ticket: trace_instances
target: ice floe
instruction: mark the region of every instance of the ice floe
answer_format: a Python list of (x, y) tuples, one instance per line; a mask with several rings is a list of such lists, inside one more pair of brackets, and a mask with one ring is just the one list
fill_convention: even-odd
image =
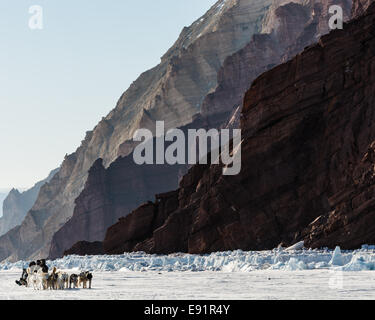
[[(162, 271), (166, 272), (179, 271), (212, 271), (235, 272), (248, 272), (256, 270), (287, 270), (285, 271), (324, 269), (334, 269), (346, 271), (375, 270), (375, 247), (365, 245), (360, 249), (351, 251), (341, 250), (338, 246), (335, 250), (321, 249), (306, 249), (300, 243), (285, 249), (281, 248), (263, 251), (244, 251), (240, 250), (220, 252), (203, 255), (184, 254), (180, 253), (165, 255), (150, 255), (142, 252), (130, 253), (125, 253), (121, 255), (79, 256), (74, 255), (51, 261), (47, 261), (48, 265), (62, 269), (104, 271)], [(0, 270), (17, 270), (27, 266), (28, 261), (19, 261), (15, 263), (6, 262), (0, 263)]]

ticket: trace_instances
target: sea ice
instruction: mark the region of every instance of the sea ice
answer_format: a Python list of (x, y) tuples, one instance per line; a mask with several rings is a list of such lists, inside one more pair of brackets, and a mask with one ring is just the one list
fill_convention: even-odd
[[(220, 252), (202, 255), (185, 254), (179, 253), (167, 255), (152, 255), (141, 252), (125, 253), (121, 255), (79, 256), (74, 255), (51, 261), (47, 261), (47, 265), (66, 270), (116, 271), (156, 271), (181, 272), (192, 271), (197, 272), (201, 271), (232, 272), (249, 272), (257, 270), (282, 270), (287, 271), (325, 269), (338, 269), (346, 271), (375, 270), (375, 248), (371, 246), (364, 246), (360, 249), (351, 251), (342, 250), (338, 247), (334, 250), (323, 249), (315, 250), (303, 248), (300, 242), (293, 246), (286, 249), (278, 248), (273, 250), (257, 251), (244, 251), (240, 250)], [(28, 266), (29, 261), (19, 261), (14, 263), (6, 262), (0, 263), (0, 270), (19, 270)]]

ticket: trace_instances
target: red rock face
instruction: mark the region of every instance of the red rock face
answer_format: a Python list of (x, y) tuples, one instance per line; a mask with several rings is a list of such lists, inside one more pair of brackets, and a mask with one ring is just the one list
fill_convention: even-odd
[[(119, 222), (109, 228), (108, 230), (106, 239), (103, 243), (103, 247), (106, 253), (110, 254), (135, 250), (136, 251), (144, 250), (151, 251), (154, 245), (152, 238), (153, 232), (164, 224), (170, 213), (174, 212), (178, 207), (178, 191), (173, 191), (168, 193), (157, 195), (155, 203), (150, 202), (141, 206), (126, 217), (119, 219)], [(140, 239), (146, 241), (139, 242)]]
[[(103, 246), (110, 253), (139, 250), (154, 253), (186, 252), (197, 253), (238, 249), (250, 250), (271, 249), (282, 243), (288, 245), (301, 240), (308, 246), (315, 247), (340, 245), (347, 249), (353, 249), (364, 243), (375, 243), (374, 211), (375, 117), (374, 109), (375, 103), (375, 5), (372, 5), (364, 16), (344, 26), (344, 30), (335, 31), (321, 38), (318, 44), (308, 48), (291, 60), (265, 73), (256, 80), (245, 96), (241, 119), (244, 141), (242, 145), (242, 172), (236, 176), (222, 176), (220, 165), (194, 166), (182, 179), (179, 190), (166, 198), (173, 203), (178, 200), (178, 207), (171, 212), (162, 210), (165, 204), (163, 199), (138, 209), (129, 216), (108, 230)], [(158, 224), (150, 222), (161, 216)], [(142, 230), (145, 224), (147, 231)]]
[(145, 165), (139, 166), (134, 163), (132, 156), (119, 159), (106, 170), (99, 159), (90, 170), (89, 177), (84, 190), (76, 200), (76, 205), (73, 216), (53, 237), (49, 258), (53, 259), (62, 255), (63, 252), (79, 241), (103, 241), (107, 228), (117, 222), (119, 218), (125, 216), (134, 208), (142, 204), (145, 199), (153, 200), (156, 191), (166, 191), (177, 188), (178, 184), (179, 171), (183, 167), (178, 165), (174, 166), (162, 165)]
[[(72, 248), (73, 244), (82, 241), (88, 242), (103, 241), (108, 228), (117, 222), (119, 218), (124, 217), (147, 200), (154, 200), (156, 193), (177, 189), (179, 180), (187, 170), (187, 165), (137, 165), (133, 159), (133, 154), (118, 158), (108, 169), (104, 168), (101, 159), (97, 160), (91, 168), (84, 190), (76, 200), (73, 217), (54, 234), (49, 255), (50, 260), (63, 255), (64, 251), (75, 252), (84, 252), (84, 248), (79, 244)], [(215, 128), (221, 124), (222, 118), (205, 119), (211, 122), (203, 121), (201, 117), (196, 117), (192, 124), (181, 128), (184, 132), (191, 128)], [(140, 223), (135, 225), (139, 227), (143, 226), (147, 230), (147, 218), (144, 222), (142, 218)], [(131, 231), (135, 226), (130, 226)]]
[(367, 9), (373, 1), (371, 0), (354, 0), (353, 2), (352, 13), (352, 17), (355, 18), (360, 16), (364, 14)]
[[(110, 229), (104, 242), (107, 252), (114, 253), (123, 251), (140, 250), (165, 253), (177, 251), (204, 252), (237, 248), (249, 248), (256, 249), (271, 248), (280, 241), (283, 232), (283, 241), (289, 242), (298, 237), (296, 233), (301, 221), (293, 224), (293, 218), (287, 217), (287, 212), (275, 215), (269, 214), (270, 208), (263, 210), (261, 199), (266, 198), (265, 203), (272, 202), (273, 196), (267, 193), (278, 194), (274, 189), (287, 187), (277, 185), (284, 179), (292, 179), (288, 172), (278, 171), (280, 146), (266, 145), (260, 140), (260, 146), (271, 149), (262, 151), (263, 155), (257, 155), (249, 160), (252, 166), (267, 166), (267, 175), (262, 170), (246, 173), (247, 165), (243, 165), (244, 175), (249, 174), (255, 184), (250, 187), (257, 200), (253, 204), (243, 207), (243, 200), (237, 205), (235, 199), (230, 206), (226, 200), (230, 195), (220, 193), (216, 186), (207, 186), (202, 193), (196, 191), (197, 185), (201, 187), (214, 176), (220, 181), (224, 181), (244, 199), (251, 198), (245, 191), (249, 186), (237, 190), (242, 183), (234, 178), (221, 177), (221, 168), (214, 169), (207, 178), (202, 170), (195, 169), (187, 174), (183, 181), (180, 195), (175, 197), (181, 201), (180, 209), (189, 204), (189, 209), (183, 210), (181, 214), (168, 214), (168, 223), (157, 228), (153, 227), (151, 221), (158, 210), (158, 204), (153, 204), (155, 210), (147, 211), (150, 219), (148, 223), (138, 224), (134, 223), (139, 213), (145, 214), (143, 207), (134, 211), (130, 216)], [(346, 18), (350, 12), (351, 2), (345, 1), (308, 2), (303, 5), (291, 3), (275, 9), (275, 16), (281, 21), (271, 34), (256, 35), (246, 47), (227, 59), (219, 75), (219, 85), (215, 92), (207, 97), (203, 105), (202, 115), (207, 119), (215, 119), (216, 123), (223, 123), (230, 112), (232, 112), (227, 127), (236, 127), (239, 120), (239, 104), (252, 80), (262, 72), (293, 55), (312, 42), (322, 33), (328, 31), (328, 6), (332, 4), (342, 4)], [(296, 211), (299, 219), (306, 225), (315, 217), (315, 213), (303, 213), (302, 206), (297, 200)], [(136, 241), (133, 236), (124, 242), (124, 234), (132, 234), (137, 225), (147, 231), (142, 240)], [(252, 121), (259, 122), (263, 111), (258, 108), (255, 114), (251, 116)], [(192, 211), (199, 216), (199, 223), (191, 229), (194, 218)], [(256, 131), (256, 123), (248, 123), (245, 129)], [(287, 180), (286, 184), (293, 184), (293, 180)], [(258, 224), (266, 224), (265, 230)], [(253, 212), (250, 219), (247, 211)], [(290, 149), (295, 148), (292, 140)], [(201, 232), (201, 228), (211, 231)], [(130, 228), (125, 226), (132, 221)], [(292, 152), (298, 153), (299, 144), (297, 149)], [(285, 237), (285, 230), (290, 233)], [(279, 109), (274, 108), (275, 115)], [(303, 77), (303, 71), (298, 76)], [(296, 170), (288, 168), (289, 172)], [(190, 186), (184, 181), (190, 181)], [(215, 193), (209, 197), (209, 192)], [(119, 234), (118, 240), (114, 234)], [(326, 202), (322, 201), (326, 209)], [(288, 204), (284, 210), (288, 211)], [(248, 230), (252, 231), (247, 236)], [(276, 159), (274, 164), (272, 159)]]
[(307, 244), (311, 247), (318, 247), (327, 246), (332, 247), (336, 244), (346, 249), (357, 248), (364, 244), (373, 244), (375, 241), (375, 227), (373, 222), (375, 218), (375, 173), (374, 169), (375, 161), (375, 141), (370, 146), (360, 162), (353, 167), (352, 174), (352, 184), (340, 192), (333, 195), (329, 200), (332, 204), (332, 210), (325, 214), (320, 216), (307, 227), (303, 230), (302, 234)]
[(80, 241), (75, 244), (71, 249), (64, 252), (64, 255), (73, 255), (71, 254), (80, 255), (99, 255), (104, 253), (103, 249), (103, 245), (102, 242), (92, 242)]
[[(300, 51), (306, 45), (314, 41), (314, 37), (318, 31), (317, 24), (318, 18), (313, 17), (313, 5), (311, 1), (304, 5), (290, 3), (282, 7), (275, 8), (275, 16), (281, 21), (273, 34), (262, 34), (255, 36), (245, 48), (226, 60), (218, 79), (219, 85), (216, 91), (207, 97), (203, 105), (202, 115), (194, 120), (189, 126), (195, 128), (214, 128), (224, 126), (231, 118), (227, 127), (238, 128), (239, 122), (240, 108), (233, 108), (239, 104), (250, 84), (257, 76), (275, 64), (280, 63), (289, 52)], [(144, 201), (153, 199), (154, 194), (178, 188), (178, 175), (181, 171), (171, 168), (171, 172), (167, 173), (168, 167), (159, 170), (159, 166), (145, 168), (144, 172), (138, 172), (139, 167), (134, 169), (130, 161), (124, 160), (126, 157), (115, 162), (116, 166), (121, 163), (127, 163), (127, 165), (120, 165), (121, 172), (115, 174), (125, 180), (122, 183), (118, 180), (113, 187), (102, 167), (98, 174), (96, 169), (92, 167), (88, 182), (83, 192), (77, 200), (73, 216), (53, 237), (50, 252), (50, 258), (56, 258), (78, 241), (100, 241), (104, 239), (106, 229), (116, 222), (118, 218), (125, 216)], [(121, 202), (113, 204), (113, 193), (121, 195), (123, 191), (118, 191), (117, 183), (123, 190), (127, 188), (128, 196), (124, 195)], [(124, 143), (121, 148), (129, 150), (135, 147), (133, 143)], [(149, 185), (153, 180), (162, 182), (159, 190), (157, 184), (150, 189)], [(312, 24), (314, 31), (306, 34), (306, 29), (311, 29)], [(346, 12), (350, 12), (350, 6), (345, 6)], [(323, 15), (319, 15), (319, 19), (325, 19)], [(169, 183), (165, 182), (166, 178), (170, 179)], [(137, 172), (136, 176), (132, 172)]]

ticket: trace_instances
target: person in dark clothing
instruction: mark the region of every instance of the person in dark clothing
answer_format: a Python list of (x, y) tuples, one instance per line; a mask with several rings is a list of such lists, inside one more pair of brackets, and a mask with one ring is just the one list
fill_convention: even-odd
[(45, 259), (41, 259), (40, 262), (40, 266), (42, 267), (42, 271), (45, 273), (48, 273), (49, 268), (48, 267), (46, 264), (46, 260)]
[(24, 267), (22, 275), (20, 279), (15, 281), (17, 285), (18, 284), (20, 286), (25, 285), (23, 286), (27, 286), (27, 279), (28, 275), (26, 270)]
[[(48, 267), (46, 264), (46, 260), (44, 259), (40, 259), (42, 260), (37, 260), (37, 262), (33, 261), (29, 263), (29, 267), (32, 273), (37, 271), (34, 271), (37, 265), (39, 268), (37, 269), (41, 268), (44, 273), (48, 273), (49, 268)], [(27, 278), (28, 276), (27, 269), (23, 269), (23, 271), (20, 279), (15, 281), (19, 286), (23, 286), (23, 285), (27, 286)]]

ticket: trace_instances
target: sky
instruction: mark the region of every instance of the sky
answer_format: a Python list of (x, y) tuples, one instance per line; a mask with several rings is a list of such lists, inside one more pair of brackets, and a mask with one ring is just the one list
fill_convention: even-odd
[[(74, 152), (84, 137), (86, 131), (93, 129), (100, 119), (113, 109), (120, 96), (139, 75), (159, 63), (160, 58), (175, 41), (183, 28), (202, 16), (217, 0), (78, 0), (32, 0), (0, 0), (0, 132), (1, 136), (0, 159), (0, 189), (16, 188), (28, 188), (46, 177), (50, 171), (58, 167), (67, 153)], [(29, 13), (29, 8), (35, 5), (42, 7), (42, 29), (31, 29), (28, 24), (36, 12)]]

